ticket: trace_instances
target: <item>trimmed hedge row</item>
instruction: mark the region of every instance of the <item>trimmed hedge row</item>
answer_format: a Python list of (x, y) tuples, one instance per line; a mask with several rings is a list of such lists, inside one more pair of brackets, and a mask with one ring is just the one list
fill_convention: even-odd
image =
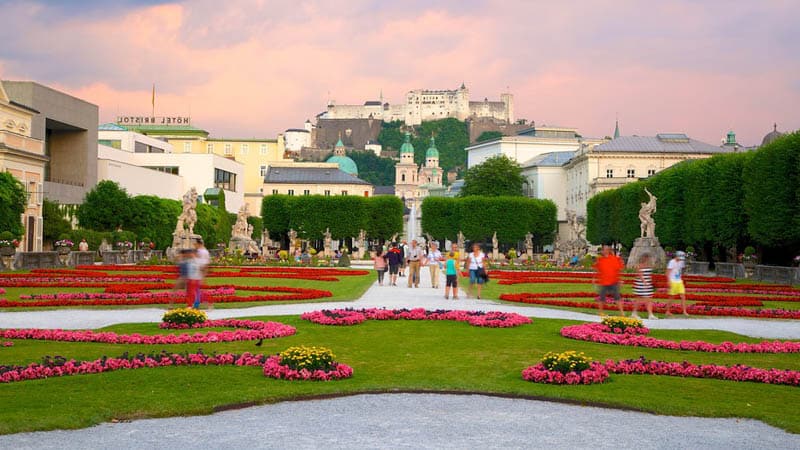
[(681, 248), (691, 245), (700, 249), (727, 248), (754, 245), (761, 247), (765, 258), (777, 263), (786, 263), (800, 248), (800, 131), (776, 140), (754, 152), (718, 155), (708, 159), (682, 162), (652, 177), (595, 195), (589, 201), (587, 207), (587, 237), (592, 243), (619, 242), (628, 248), (640, 234), (638, 215), (641, 203), (646, 201), (645, 186), (658, 198), (658, 209), (654, 216), (657, 235), (663, 245)]
[(388, 239), (392, 234), (402, 232), (404, 207), (402, 200), (393, 196), (360, 197), (356, 196), (326, 196), (316, 195), (302, 196), (271, 195), (263, 197), (261, 213), (264, 228), (268, 230), (272, 239), (281, 239), (293, 228), (301, 239), (322, 239), (327, 228), (334, 239), (343, 239), (357, 236), (363, 228), (370, 237)]
[(550, 200), (535, 199), (522, 197), (493, 197), (471, 196), (461, 198), (427, 197), (422, 204), (422, 229), (438, 239), (449, 239), (455, 241), (460, 230), (467, 240), (476, 241), (488, 240), (496, 231), (498, 241), (502, 243), (515, 243), (524, 239), (528, 232), (533, 233), (535, 245), (543, 245), (551, 243), (556, 229), (556, 205)]

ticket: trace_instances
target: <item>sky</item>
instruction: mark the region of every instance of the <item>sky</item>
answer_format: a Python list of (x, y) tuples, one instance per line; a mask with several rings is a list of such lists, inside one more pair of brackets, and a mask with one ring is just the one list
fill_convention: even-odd
[(155, 115), (191, 115), (193, 124), (218, 137), (270, 137), (311, 120), (332, 100), (341, 104), (359, 104), (383, 96), (388, 102), (402, 102), (407, 91), (414, 89), (455, 89), (464, 81), (473, 100), (496, 99), (506, 90), (514, 94), (515, 115), (541, 124), (577, 127), (581, 135), (599, 137), (612, 134), (617, 117), (623, 135), (653, 135), (660, 132), (680, 132), (715, 145), (732, 128), (743, 145), (756, 145), (776, 122), (780, 131), (800, 129), (800, 49), (799, 0), (719, 1), (574, 0), (330, 1), (200, 0), (183, 2), (78, 0), (64, 1), (0, 0), (0, 79), (37, 81), (99, 105), (101, 122), (113, 121), (119, 115), (150, 115), (152, 85), (156, 90)]

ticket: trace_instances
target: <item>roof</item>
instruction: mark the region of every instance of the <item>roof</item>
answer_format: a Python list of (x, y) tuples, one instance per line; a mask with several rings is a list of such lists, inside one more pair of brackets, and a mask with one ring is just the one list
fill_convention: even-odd
[(594, 147), (593, 152), (629, 152), (652, 153), (695, 153), (708, 154), (727, 153), (731, 151), (730, 149), (719, 147), (689, 138), (685, 134), (675, 133), (665, 133), (654, 136), (622, 136)]
[(99, 125), (98, 130), (99, 131), (128, 131), (128, 129), (120, 125), (113, 123), (106, 123)]
[(414, 148), (410, 141), (410, 133), (406, 132), (405, 135), (404, 142), (401, 146), (400, 151), (401, 155), (403, 153), (409, 153), (413, 154), (414, 152)]
[(391, 185), (387, 186), (375, 186), (374, 188), (373, 195), (395, 195), (395, 186)]
[(131, 125), (129, 126), (123, 126), (128, 130), (138, 132), (147, 135), (167, 135), (174, 136), (179, 135), (183, 136), (190, 135), (197, 135), (208, 136), (208, 132), (204, 130), (188, 125), (163, 126), (161, 125)]
[(369, 183), (339, 169), (320, 167), (269, 167), (264, 182), (267, 183), (292, 183), (315, 184), (348, 184), (369, 185)]
[(520, 165), (523, 167), (530, 167), (534, 166), (543, 167), (558, 167), (562, 166), (571, 160), (576, 155), (577, 151), (564, 151), (562, 152), (551, 152), (538, 155)]
[(381, 101), (367, 101), (363, 104), (366, 106), (380, 106), (382, 105)]
[(784, 133), (778, 132), (777, 129), (777, 124), (775, 124), (773, 130), (767, 134), (766, 134), (762, 140), (761, 146), (767, 145), (768, 144), (779, 138), (784, 135)]
[(334, 163), (338, 164), (340, 170), (352, 175), (358, 175), (358, 171), (357, 164), (350, 158), (346, 156), (334, 155), (327, 159), (326, 162), (330, 163)]
[(290, 129), (286, 129), (285, 132), (294, 132), (309, 133), (309, 130), (296, 128), (288, 128)]
[(435, 139), (432, 135), (431, 140), (430, 147), (427, 149), (426, 154), (426, 158), (438, 158), (439, 154), (438, 150), (435, 145)]

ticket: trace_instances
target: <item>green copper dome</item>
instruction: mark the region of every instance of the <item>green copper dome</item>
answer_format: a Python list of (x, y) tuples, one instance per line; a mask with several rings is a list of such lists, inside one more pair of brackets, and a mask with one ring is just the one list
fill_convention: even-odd
[(344, 147), (344, 145), (340, 137), (335, 145), (335, 147)]
[(432, 135), (431, 139), (431, 143), (429, 148), (427, 149), (426, 154), (426, 158), (438, 158), (439, 154), (438, 150), (435, 145), (435, 139)]
[(334, 163), (338, 164), (340, 170), (346, 173), (356, 176), (358, 175), (358, 171), (356, 163), (350, 158), (346, 156), (341, 156), (335, 155), (328, 158), (326, 162), (330, 163)]
[(410, 133), (406, 132), (405, 135), (405, 140), (400, 149), (401, 154), (405, 153), (409, 153), (414, 154), (414, 148), (410, 141)]

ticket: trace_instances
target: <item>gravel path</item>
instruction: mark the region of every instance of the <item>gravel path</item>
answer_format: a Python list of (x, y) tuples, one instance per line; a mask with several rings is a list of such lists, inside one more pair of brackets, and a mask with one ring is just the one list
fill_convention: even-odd
[(127, 423), (105, 424), (82, 430), (42, 432), (0, 436), (0, 448), (35, 449), (150, 449), (267, 448), (286, 449), (319, 448), (541, 448), (564, 449), (585, 448), (610, 449), (635, 448), (672, 449), (676, 448), (733, 449), (800, 449), (800, 437), (754, 420), (661, 416), (642, 413), (528, 400), (468, 395), (407, 394), (356, 395), (334, 399), (281, 403), (219, 413), (209, 416), (203, 416), (140, 420)]
[[(421, 288), (406, 288), (407, 278), (399, 278), (398, 287), (373, 285), (361, 298), (354, 302), (339, 302), (269, 305), (246, 308), (213, 310), (208, 315), (214, 319), (257, 316), (298, 315), (304, 312), (328, 308), (369, 308), (373, 307), (400, 308), (423, 307), (429, 309), (457, 309), (513, 312), (532, 317), (595, 321), (599, 320), (597, 315), (565, 310), (507, 304), (503, 304), (489, 300), (468, 299), (462, 289), (459, 301), (444, 300), (442, 288), (435, 290), (431, 288), (429, 271), (421, 270)], [(0, 328), (52, 328), (75, 329), (98, 328), (120, 323), (160, 322), (165, 309), (151, 308), (104, 310), (66, 309), (44, 311), (0, 312)], [(654, 329), (708, 329), (728, 331), (748, 336), (775, 339), (800, 339), (800, 321), (766, 320), (738, 318), (697, 317), (693, 318), (676, 318), (657, 320), (643, 320), (647, 326)]]

